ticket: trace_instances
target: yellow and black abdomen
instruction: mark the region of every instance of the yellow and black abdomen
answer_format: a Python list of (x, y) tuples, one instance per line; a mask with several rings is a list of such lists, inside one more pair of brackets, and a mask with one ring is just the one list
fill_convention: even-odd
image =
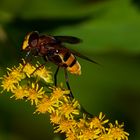
[(60, 54), (60, 56), (62, 60), (62, 64), (61, 62), (62, 66), (66, 67), (66, 68), (69, 72), (73, 74), (80, 75), (81, 73), (81, 67), (79, 63), (76, 59), (74, 55), (68, 51), (64, 52), (66, 53)]

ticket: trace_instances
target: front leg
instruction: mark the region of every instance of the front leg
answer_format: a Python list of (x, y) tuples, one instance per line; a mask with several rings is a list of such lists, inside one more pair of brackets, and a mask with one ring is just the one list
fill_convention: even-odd
[(48, 61), (46, 56), (43, 56), (43, 58), (45, 61), (46, 62), (40, 65), (35, 69), (31, 75), (33, 75), (36, 71), (45, 66), (45, 65)]
[(59, 66), (58, 66), (54, 75), (55, 86), (57, 86), (57, 75), (59, 70)]

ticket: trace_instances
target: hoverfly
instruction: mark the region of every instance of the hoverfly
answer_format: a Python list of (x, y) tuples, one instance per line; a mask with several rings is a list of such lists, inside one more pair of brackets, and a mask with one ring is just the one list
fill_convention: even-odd
[(64, 68), (66, 82), (67, 86), (70, 91), (71, 95), (71, 97), (73, 97), (68, 80), (68, 76), (67, 71), (68, 71), (72, 74), (80, 75), (81, 73), (81, 67), (79, 63), (76, 58), (76, 56), (80, 57), (93, 63), (97, 63), (96, 64), (98, 63), (81, 54), (73, 50), (71, 50), (67, 48), (63, 45), (63, 43), (76, 44), (80, 43), (81, 41), (79, 38), (71, 36), (55, 36), (45, 35), (41, 35), (36, 31), (32, 31), (34, 32), (31, 32), (26, 35), (22, 45), (22, 50), (27, 52), (27, 57), (30, 54), (34, 56), (41, 56), (46, 62), (48, 61), (52, 62), (58, 66), (56, 71), (54, 75), (55, 86), (57, 86), (57, 75), (60, 67)]

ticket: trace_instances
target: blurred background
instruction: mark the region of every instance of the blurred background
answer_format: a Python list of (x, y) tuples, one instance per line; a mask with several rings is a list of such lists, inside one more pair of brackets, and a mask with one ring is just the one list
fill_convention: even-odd
[[(9, 0), (0, 0), (0, 76), (6, 73), (6, 67), (11, 67), (18, 64), (21, 58), (25, 56), (20, 50), (23, 39), (28, 32), (36, 30), (43, 34), (60, 35), (66, 35), (75, 36), (83, 40), (82, 44), (72, 45), (67, 44), (67, 47), (75, 50), (85, 55), (101, 64), (102, 65), (95, 65), (82, 59), (78, 59), (82, 67), (82, 76), (77, 76), (69, 74), (69, 79), (72, 90), (75, 97), (88, 111), (97, 116), (101, 110), (112, 123), (116, 120), (125, 123), (125, 131), (129, 132), (130, 134), (129, 140), (140, 140), (140, 1), (138, 0), (59, 0)], [(48, 115), (41, 115), (33, 114), (34, 110), (33, 106), (31, 106), (29, 102), (21, 101), (15, 101), (14, 99), (10, 99), (11, 93), (6, 94), (0, 94), (0, 140), (35, 140), (37, 139), (42, 140), (46, 139), (53, 140), (63, 140), (64, 136), (57, 134), (53, 134), (53, 128), (50, 124)], [(62, 82), (65, 84), (63, 69), (59, 73), (59, 83)], [(56, 68), (55, 64), (48, 63), (48, 66), (51, 66), (54, 72)]]

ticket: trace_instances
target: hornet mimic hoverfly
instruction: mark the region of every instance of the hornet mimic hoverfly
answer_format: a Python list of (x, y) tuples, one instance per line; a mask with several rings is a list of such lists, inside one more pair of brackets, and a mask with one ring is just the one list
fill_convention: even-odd
[(76, 44), (81, 42), (81, 40), (79, 38), (71, 36), (55, 36), (45, 35), (41, 35), (36, 31), (32, 31), (34, 32), (31, 32), (26, 35), (22, 45), (22, 50), (27, 52), (27, 57), (30, 54), (34, 56), (41, 56), (47, 63), (47, 61), (51, 61), (52, 62), (58, 66), (56, 71), (54, 75), (55, 85), (56, 87), (57, 85), (57, 75), (60, 67), (64, 68), (66, 82), (67, 86), (70, 91), (70, 95), (73, 99), (73, 95), (70, 88), (68, 80), (68, 76), (67, 71), (68, 71), (72, 74), (80, 75), (81, 73), (81, 67), (79, 63), (76, 58), (76, 56), (80, 57), (93, 63), (94, 63), (98, 64), (96, 62), (81, 54), (73, 50), (71, 50), (67, 48), (63, 45), (63, 43)]

